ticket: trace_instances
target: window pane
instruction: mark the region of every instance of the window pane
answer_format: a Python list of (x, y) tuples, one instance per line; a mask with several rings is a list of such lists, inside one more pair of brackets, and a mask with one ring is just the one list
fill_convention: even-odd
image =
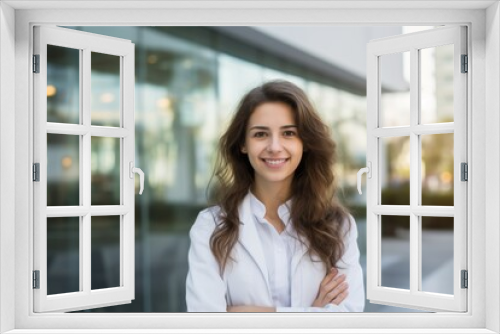
[(410, 141), (409, 137), (388, 137), (386, 138), (380, 138), (380, 150), (381, 192), (381, 205), (410, 205)]
[(91, 121), (92, 125), (108, 126), (112, 126), (116, 127), (120, 126), (120, 57), (101, 53), (91, 52)]
[(410, 289), (410, 216), (381, 216), (381, 268), (381, 286), (404, 289)]
[(448, 122), (453, 122), (454, 118), (453, 113), (453, 105), (454, 93), (453, 89), (454, 71), (454, 46), (453, 44), (420, 50), (421, 78), (420, 84), (421, 88), (420, 97), (421, 95), (421, 124)]
[(120, 138), (100, 137), (91, 137), (91, 165), (92, 179), (91, 192), (91, 205), (120, 205), (120, 159)]
[(80, 80), (79, 76), (80, 66), (79, 64), (80, 50), (50, 45), (47, 45), (47, 121), (52, 122), (79, 124), (79, 102)]
[(120, 216), (93, 216), (91, 219), (91, 290), (120, 286)]
[(422, 181), (422, 205), (429, 205), (450, 206), (454, 206), (454, 182), (454, 134), (435, 134), (433, 135), (421, 135), (422, 155), (421, 167)]
[(380, 106), (381, 110), (380, 119), (380, 127), (401, 126), (406, 126), (410, 125), (410, 53), (406, 52), (393, 54), (383, 55), (379, 57), (380, 64), (381, 96)]
[(453, 294), (453, 271), (454, 267), (453, 260), (454, 260), (453, 251), (454, 241), (453, 243), (454, 221), (452, 217), (422, 217), (421, 237), (422, 261), (422, 291), (449, 294)]
[(47, 218), (47, 295), (80, 291), (79, 280), (79, 250), (80, 244), (79, 239), (80, 217), (65, 217), (61, 218)]
[(54, 134), (47, 134), (47, 206), (61, 206), (80, 205), (79, 186), (79, 147), (80, 143), (79, 136)]

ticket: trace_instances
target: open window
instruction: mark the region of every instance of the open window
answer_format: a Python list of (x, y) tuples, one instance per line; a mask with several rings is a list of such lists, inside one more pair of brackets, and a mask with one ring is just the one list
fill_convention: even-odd
[[(467, 245), (466, 233), (467, 201), (467, 131), (466, 123), (467, 97), (466, 28), (454, 26), (371, 41), (367, 49), (367, 142), (367, 162), (370, 174), (367, 179), (367, 297), (371, 302), (403, 307), (435, 311), (466, 311)], [(385, 98), (380, 83), (384, 75), (384, 64), (392, 61), (393, 57), (408, 58), (409, 93), (398, 101), (404, 106), (396, 111), (398, 117), (386, 117), (396, 105)], [(452, 254), (452, 260), (445, 266), (450, 272), (448, 284), (449, 289), (435, 289), (425, 281), (425, 267), (439, 258), (439, 254), (427, 254), (426, 247), (427, 242), (441, 242)], [(399, 263), (401, 271), (406, 273), (408, 280), (403, 286), (391, 285), (391, 279), (384, 274), (384, 263), (401, 254), (394, 254), (406, 248), (406, 260)], [(426, 79), (427, 72), (438, 76), (440, 63), (436, 61), (436, 68), (429, 70), (426, 56), (443, 54), (453, 66), (451, 78), (436, 78), (433, 88)], [(447, 227), (451, 237), (445, 240), (428, 240), (426, 230), (440, 224)], [(388, 230), (399, 230), (406, 235), (398, 241), (404, 246), (391, 248), (386, 236)], [(446, 110), (435, 102), (435, 96), (446, 91), (450, 107)], [(440, 195), (443, 191), (451, 194), (451, 202), (440, 201)], [(436, 163), (426, 165), (426, 160), (431, 154)], [(396, 196), (389, 196), (391, 189), (406, 189), (406, 191), (396, 191)]]
[[(128, 303), (134, 298), (134, 172), (139, 171), (134, 166), (134, 46), (130, 41), (54, 27), (37, 26), (34, 32), (34, 140), (34, 187), (34, 312), (68, 311)], [(106, 87), (98, 100), (91, 98), (91, 90)], [(72, 268), (66, 272), (52, 268)]]

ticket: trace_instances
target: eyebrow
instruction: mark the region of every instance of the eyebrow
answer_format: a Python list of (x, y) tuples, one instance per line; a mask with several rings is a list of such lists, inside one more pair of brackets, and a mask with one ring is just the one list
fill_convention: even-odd
[[(271, 129), (269, 127), (256, 125), (257, 126), (253, 126), (248, 130), (267, 130)], [(297, 126), (295, 125), (284, 125), (286, 126), (281, 126), (280, 129), (286, 129), (293, 128), (297, 128)]]

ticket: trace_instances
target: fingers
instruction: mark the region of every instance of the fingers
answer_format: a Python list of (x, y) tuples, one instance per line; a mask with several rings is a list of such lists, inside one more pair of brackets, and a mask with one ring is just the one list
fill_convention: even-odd
[(324, 289), (328, 292), (332, 291), (335, 288), (346, 280), (346, 278), (345, 274), (341, 274), (336, 276), (327, 283), (324, 287)]
[(347, 297), (349, 293), (347, 289), (346, 289), (330, 302), (332, 304), (338, 305), (347, 298)]
[(320, 285), (320, 288), (317, 299), (319, 300), (321, 304), (325, 305), (332, 302), (334, 299), (340, 303), (346, 296), (338, 298), (340, 294), (344, 292), (348, 287), (346, 281), (345, 283), (346, 278), (345, 274), (337, 275), (339, 270), (335, 269), (331, 271), (331, 273), (326, 276)]
[(338, 273), (338, 269), (334, 268), (332, 268), (329, 273), (325, 276), (320, 284), (320, 288), (326, 286)]
[(328, 304), (333, 304), (338, 305), (347, 298), (348, 294), (348, 284), (346, 281), (346, 275), (344, 274), (339, 275), (338, 269), (332, 268), (328, 274), (324, 278), (320, 284), (318, 295), (314, 302), (312, 306), (323, 307)]
[(348, 293), (348, 284), (347, 282), (344, 282), (340, 283), (328, 293), (326, 294), (325, 299), (326, 304), (331, 303), (338, 305), (347, 297)]

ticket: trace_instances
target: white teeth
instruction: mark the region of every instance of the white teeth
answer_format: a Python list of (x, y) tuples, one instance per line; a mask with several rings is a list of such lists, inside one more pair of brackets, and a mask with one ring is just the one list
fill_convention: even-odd
[(275, 160), (271, 160), (267, 159), (265, 161), (270, 164), (275, 165), (281, 164), (281, 163), (285, 162), (286, 159)]

